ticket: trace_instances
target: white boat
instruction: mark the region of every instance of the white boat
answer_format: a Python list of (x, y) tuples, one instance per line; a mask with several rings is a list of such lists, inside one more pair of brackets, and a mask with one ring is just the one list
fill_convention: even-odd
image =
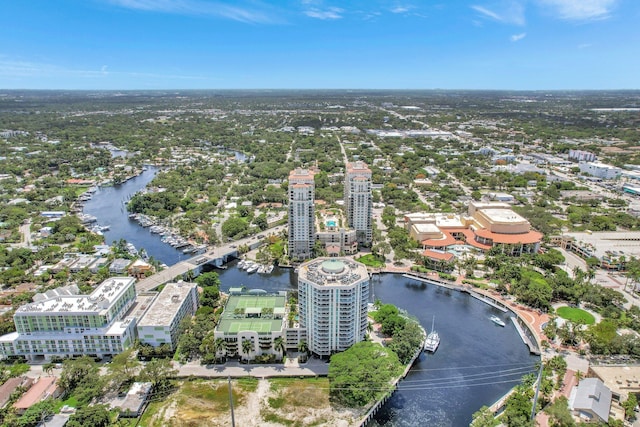
[(264, 274), (266, 269), (266, 266), (261, 264), (260, 263), (258, 270), (256, 271), (260, 274)]
[(432, 353), (436, 351), (438, 347), (440, 342), (440, 338), (438, 333), (434, 327), (435, 315), (432, 321), (432, 328), (428, 335), (424, 345), (424, 350), (428, 352), (432, 352)]
[(492, 315), (489, 319), (498, 325), (503, 327), (505, 326), (505, 322), (501, 320), (498, 316), (494, 315)]
[(265, 274), (269, 274), (273, 271), (274, 267), (273, 263), (272, 265), (270, 265), (266, 268), (265, 273)]
[(242, 259), (238, 262), (237, 267), (240, 269), (244, 269), (245, 263), (245, 261), (246, 260)]
[(253, 273), (257, 271), (260, 266), (261, 265), (257, 263), (253, 263), (247, 270), (247, 273)]

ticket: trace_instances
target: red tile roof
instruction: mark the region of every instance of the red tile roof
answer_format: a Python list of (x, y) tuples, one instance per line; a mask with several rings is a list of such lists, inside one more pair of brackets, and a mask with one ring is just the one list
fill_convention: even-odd
[(535, 231), (530, 231), (526, 233), (516, 234), (507, 234), (495, 233), (485, 229), (476, 230), (476, 234), (481, 237), (489, 239), (492, 239), (494, 243), (505, 244), (529, 244), (541, 242), (543, 234)]
[(445, 232), (443, 238), (439, 239), (427, 239), (421, 242), (421, 244), (428, 247), (439, 248), (450, 246), (459, 243), (451, 235)]
[(446, 252), (441, 252), (430, 250), (426, 250), (421, 254), (424, 256), (433, 259), (438, 260), (449, 261), (453, 259), (454, 258), (454, 254)]
[(13, 406), (18, 410), (25, 410), (42, 400), (50, 396), (55, 396), (57, 389), (57, 377), (41, 377)]
[(8, 402), (12, 394), (20, 385), (26, 389), (30, 387), (33, 382), (32, 378), (22, 377), (9, 378), (5, 383), (0, 386), (0, 408), (4, 407)]

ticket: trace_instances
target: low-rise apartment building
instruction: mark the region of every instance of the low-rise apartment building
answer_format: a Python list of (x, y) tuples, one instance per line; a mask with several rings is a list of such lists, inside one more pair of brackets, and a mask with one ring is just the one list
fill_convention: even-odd
[[(227, 357), (239, 357), (245, 359), (252, 359), (260, 355), (269, 354), (280, 355), (280, 350), (275, 348), (275, 341), (278, 337), (282, 337), (286, 347), (285, 321), (288, 315), (286, 293), (276, 295), (253, 294), (231, 295), (228, 299), (223, 313), (214, 333), (216, 339), (221, 338), (225, 340), (226, 346), (223, 353)], [(247, 352), (243, 347), (244, 341), (249, 341), (251, 345)]]
[(198, 296), (197, 285), (193, 283), (179, 282), (181, 283), (168, 283), (159, 294), (137, 324), (137, 332), (139, 341), (155, 347), (165, 344), (170, 344), (173, 350), (176, 347), (178, 338), (178, 328), (181, 322), (185, 317), (194, 315), (198, 307)]

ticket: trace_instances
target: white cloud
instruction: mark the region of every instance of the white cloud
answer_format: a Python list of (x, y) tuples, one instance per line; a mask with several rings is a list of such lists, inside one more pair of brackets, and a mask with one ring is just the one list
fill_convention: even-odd
[(502, 20), (501, 16), (494, 12), (481, 6), (477, 5), (473, 5), (470, 7), (485, 16), (499, 21), (503, 21)]
[(276, 17), (266, 12), (240, 7), (242, 6), (233, 6), (217, 2), (207, 2), (200, 0), (106, 0), (111, 4), (128, 9), (185, 15), (195, 15), (217, 17), (247, 23), (274, 23), (279, 21)]
[(410, 11), (410, 8), (405, 6), (398, 6), (391, 9), (391, 12), (394, 13), (398, 14), (403, 13)]
[(516, 42), (525, 38), (527, 34), (525, 33), (521, 33), (519, 34), (515, 34), (510, 37), (510, 39), (512, 42)]
[(584, 49), (589, 48), (593, 45), (589, 43), (582, 43), (584, 44), (579, 44), (578, 47), (580, 49)]
[(611, 11), (619, 0), (537, 0), (541, 5), (550, 7), (553, 13), (557, 15), (559, 18), (567, 20), (582, 21), (606, 19), (610, 16)]
[(469, 6), (474, 10), (479, 13), (482, 17), (491, 19), (503, 23), (521, 26), (525, 25), (525, 21), (524, 4), (519, 0), (504, 0), (493, 4), (489, 7), (480, 5), (475, 5)]
[(304, 14), (310, 17), (323, 20), (334, 20), (343, 18), (342, 14), (344, 11), (343, 9), (336, 7), (331, 7), (325, 10), (315, 9), (310, 9), (305, 11)]

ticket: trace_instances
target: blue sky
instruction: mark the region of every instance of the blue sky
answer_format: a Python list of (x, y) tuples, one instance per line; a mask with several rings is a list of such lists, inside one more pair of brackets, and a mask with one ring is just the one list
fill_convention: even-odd
[(0, 2), (0, 89), (209, 89), (280, 88), (455, 89), (640, 89), (640, 0), (356, 0), (350, 1), (298, 0), (265, 1), (257, 0), (220, 1), (198, 0), (4, 0)]

